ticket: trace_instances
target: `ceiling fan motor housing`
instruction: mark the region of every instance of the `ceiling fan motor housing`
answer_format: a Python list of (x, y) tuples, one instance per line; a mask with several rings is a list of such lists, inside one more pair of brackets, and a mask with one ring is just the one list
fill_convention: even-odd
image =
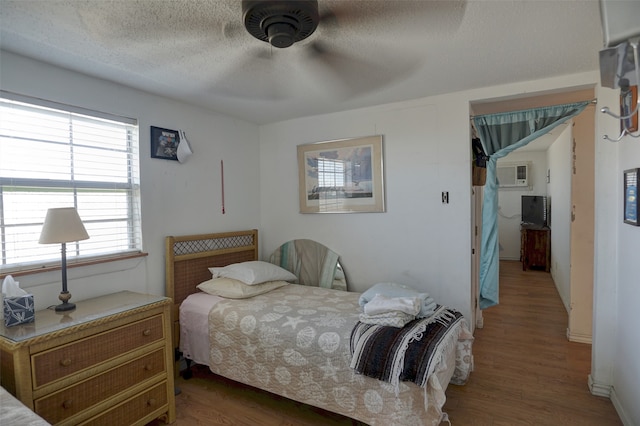
[(278, 1), (270, 0), (242, 0), (243, 19), (245, 27), (249, 33), (258, 39), (270, 43), (273, 47), (283, 48), (290, 47), (293, 43), (303, 40), (313, 33), (317, 27), (319, 20), (318, 5), (317, 0)]

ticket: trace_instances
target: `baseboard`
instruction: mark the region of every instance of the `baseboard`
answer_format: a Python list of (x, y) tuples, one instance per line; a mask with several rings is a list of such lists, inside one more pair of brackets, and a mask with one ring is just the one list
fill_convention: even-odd
[(613, 386), (595, 382), (591, 374), (588, 377), (588, 384), (591, 394), (604, 397), (611, 398), (611, 390)]
[(612, 385), (610, 393), (610, 399), (614, 407), (624, 426), (634, 426), (634, 424), (629, 417), (623, 407), (617, 395), (614, 387)]
[(499, 261), (504, 261), (502, 260), (509, 261), (516, 261), (520, 262), (521, 261), (520, 257), (499, 257)]
[(577, 333), (571, 333), (569, 329), (567, 329), (567, 337), (569, 341), (573, 342), (589, 344), (592, 344), (592, 335), (581, 334)]
[(612, 385), (607, 385), (600, 383), (596, 383), (590, 374), (588, 377), (588, 384), (591, 394), (598, 396), (609, 398), (613, 405), (624, 426), (635, 426), (628, 414), (626, 412)]

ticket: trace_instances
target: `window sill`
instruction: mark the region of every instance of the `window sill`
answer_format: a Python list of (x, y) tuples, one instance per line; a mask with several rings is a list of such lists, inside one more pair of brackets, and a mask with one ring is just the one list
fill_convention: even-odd
[[(124, 260), (145, 257), (149, 254), (144, 252), (140, 252), (138, 253), (129, 253), (125, 254), (91, 258), (72, 262), (67, 262), (67, 269), (78, 267), (82, 267), (105, 263)], [(57, 271), (61, 270), (61, 264), (59, 263), (56, 265), (50, 265), (26, 269), (21, 269), (13, 271), (4, 271), (0, 272), (0, 280), (4, 279), (5, 276), (10, 275), (13, 277), (17, 277), (53, 271)]]

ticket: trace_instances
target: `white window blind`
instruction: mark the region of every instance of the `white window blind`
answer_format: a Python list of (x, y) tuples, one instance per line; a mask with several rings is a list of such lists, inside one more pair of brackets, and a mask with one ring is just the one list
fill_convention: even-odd
[(341, 189), (344, 187), (345, 183), (344, 174), (345, 176), (345, 167), (343, 161), (319, 158), (318, 161), (318, 186), (323, 188), (330, 187)]
[(1, 256), (0, 271), (9, 272), (57, 262), (60, 258), (60, 244), (38, 244), (47, 209), (55, 207), (76, 207), (90, 237), (86, 240), (66, 244), (68, 259), (113, 255), (141, 251), (138, 131), (136, 120), (124, 118), (40, 100), (31, 100), (2, 91), (0, 99), (0, 230)]

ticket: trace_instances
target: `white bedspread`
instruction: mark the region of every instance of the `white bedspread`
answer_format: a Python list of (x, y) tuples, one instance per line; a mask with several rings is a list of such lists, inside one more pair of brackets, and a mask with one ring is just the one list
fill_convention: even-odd
[(0, 387), (0, 425), (5, 426), (15, 425), (18, 426), (46, 426), (50, 424), (36, 414), (14, 397), (4, 388)]
[(396, 396), (393, 388), (390, 384), (357, 374), (350, 368), (349, 335), (359, 316), (358, 294), (296, 285), (290, 285), (250, 299), (230, 300), (199, 293), (189, 296), (182, 304), (180, 313), (181, 329), (181, 349), (186, 356), (196, 362), (209, 366), (214, 373), (305, 403), (346, 415), (373, 425), (438, 425), (440, 421), (445, 389), (456, 369), (456, 357), (461, 357), (459, 335), (466, 334), (462, 323), (459, 333), (453, 333), (453, 341), (449, 341), (434, 375), (430, 378), (426, 391), (412, 383), (402, 383), (400, 395)]
[(209, 322), (208, 317), (211, 309), (216, 303), (226, 299), (202, 292), (198, 292), (188, 296), (181, 304), (179, 316), (180, 324), (180, 349), (184, 357), (202, 365), (209, 365), (210, 352), (209, 335)]

